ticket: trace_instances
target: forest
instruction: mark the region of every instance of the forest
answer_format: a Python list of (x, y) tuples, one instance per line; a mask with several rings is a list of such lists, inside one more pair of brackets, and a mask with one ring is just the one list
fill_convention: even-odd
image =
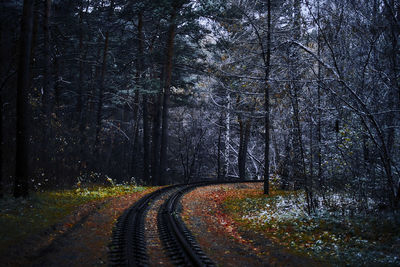
[(78, 182), (103, 182), (110, 177), (119, 183), (133, 180), (142, 184), (155, 185), (210, 179), (267, 179), (283, 188), (301, 188), (306, 189), (312, 209), (314, 195), (343, 190), (355, 195), (361, 204), (371, 197), (384, 208), (398, 208), (400, 197), (400, 133), (399, 126), (400, 104), (399, 57), (400, 10), (399, 1), (390, 0), (346, 1), (279, 0), (263, 1), (230, 0), (166, 1), (83, 0), (79, 1), (33, 1), (2, 1), (0, 30), (1, 74), (1, 187), (3, 192), (13, 191), (16, 196), (25, 196), (29, 189), (70, 187)]
[(400, 193), (400, 0), (76, 0), (7, 0), (0, 3), (0, 197), (26, 198), (33, 192), (79, 188), (83, 185), (122, 185), (159, 186), (204, 181), (233, 181), (256, 180), (263, 181), (263, 193), (267, 195), (273, 190), (304, 192), (300, 200), (307, 215), (317, 214), (325, 205), (340, 211), (342, 215), (367, 214), (377, 217), (383, 212), (399, 223)]

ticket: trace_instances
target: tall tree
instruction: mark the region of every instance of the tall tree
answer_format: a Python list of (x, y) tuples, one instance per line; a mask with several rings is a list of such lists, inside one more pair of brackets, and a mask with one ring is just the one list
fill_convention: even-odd
[(43, 87), (43, 108), (47, 127), (48, 127), (50, 118), (51, 108), (51, 91), (50, 93), (51, 87), (51, 66), (50, 33), (50, 26), (51, 6), (52, 0), (46, 0), (45, 2), (44, 19), (43, 23), (44, 45), (44, 64)]
[(34, 0), (24, 0), (23, 7), (23, 11), (21, 23), (19, 56), (18, 69), (17, 94), (17, 121), (16, 128), (17, 126), (16, 145), (16, 169), (14, 189), (14, 197), (27, 197), (29, 192), (28, 179), (29, 181), (29, 158), (28, 154), (29, 138), (28, 126), (29, 118), (28, 106), (29, 104), (28, 100), (29, 96), (30, 63), (30, 59), (32, 35), (33, 19)]
[(166, 53), (164, 72), (163, 91), (162, 118), (161, 145), (160, 148), (160, 183), (164, 185), (167, 166), (168, 135), (169, 119), (169, 108), (170, 102), (172, 71), (173, 67), (174, 47), (175, 32), (177, 25), (176, 19), (179, 9), (183, 6), (184, 1), (180, 0), (175, 0), (172, 5), (172, 9), (170, 15), (169, 22), (169, 26), (167, 34)]
[(265, 134), (264, 144), (265, 148), (264, 153), (264, 194), (269, 194), (269, 188), (270, 166), (270, 162), (269, 158), (270, 154), (270, 83), (269, 78), (270, 80), (271, 56), (271, 31), (272, 33), (271, 24), (271, 0), (267, 0), (267, 27), (266, 48), (265, 55), (263, 52), (263, 57), (265, 68), (265, 80), (264, 97), (265, 119), (265, 124), (264, 128)]
[[(142, 95), (142, 99), (143, 135), (143, 178), (145, 182), (150, 182), (150, 149), (149, 126), (148, 97), (146, 91)], [(138, 33), (138, 50), (139, 54), (138, 63), (138, 71), (140, 74), (142, 87), (144, 84), (144, 79), (146, 75), (144, 69), (144, 45), (143, 22), (143, 11), (139, 11), (138, 16), (138, 23), (137, 27)]]
[(100, 75), (98, 83), (98, 101), (97, 106), (96, 125), (95, 146), (96, 148), (99, 144), (100, 140), (100, 134), (102, 126), (103, 109), (104, 95), (104, 83), (106, 71), (107, 61), (107, 57), (109, 46), (109, 32), (108, 30), (105, 34), (102, 60), (101, 69)]

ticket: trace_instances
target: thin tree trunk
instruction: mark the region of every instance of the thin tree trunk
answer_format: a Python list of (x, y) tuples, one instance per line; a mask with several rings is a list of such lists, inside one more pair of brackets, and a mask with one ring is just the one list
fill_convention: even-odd
[(238, 162), (239, 179), (244, 179), (245, 171), (243, 170), (244, 166), (243, 157), (243, 152), (244, 134), (244, 126), (243, 119), (242, 121), (240, 114), (238, 118), (239, 126), (239, 141), (238, 158), (237, 156)]
[(310, 114), (309, 130), (310, 130), (309, 134), (310, 144), (310, 154), (309, 171), (310, 175), (309, 182), (309, 192), (310, 204), (311, 210), (314, 210), (313, 190), (314, 170), (314, 158), (313, 139), (313, 130), (312, 115)]
[[(222, 145), (222, 141), (221, 143), (222, 137), (222, 129), (221, 125), (219, 125), (218, 136), (217, 154), (217, 179), (218, 181), (222, 180), (221, 167), (221, 161)], [(220, 124), (222, 124), (222, 117), (221, 115)]]
[(96, 124), (96, 125), (95, 149), (99, 144), (100, 133), (102, 125), (103, 124), (101, 124), (103, 112), (104, 88), (104, 83), (106, 68), (106, 62), (108, 50), (109, 32), (107, 31), (105, 35), (104, 47), (103, 54), (103, 59), (100, 77), (99, 86), (99, 91), (98, 98), (99, 96), (98, 104)]
[[(131, 162), (131, 169), (130, 171), (132, 176), (135, 177), (137, 174), (137, 157), (138, 157), (140, 153), (140, 149), (138, 144), (139, 130), (139, 90), (136, 90), (134, 97), (133, 114), (133, 131), (131, 145), (132, 145)], [(137, 65), (136, 76), (136, 81), (139, 85), (140, 83), (140, 78), (142, 66), (138, 59)]]
[[(137, 164), (139, 153), (140, 155), (140, 150), (138, 142), (139, 136), (139, 121), (138, 123), (139, 117), (138, 112), (137, 110), (134, 119), (135, 120), (133, 129), (132, 142), (131, 166), (131, 168), (130, 172), (132, 177), (136, 177), (138, 173), (137, 172), (138, 162)], [(137, 99), (137, 101), (136, 100), (138, 106), (139, 104)]]
[(280, 154), (280, 148), (279, 148), (276, 136), (276, 133), (274, 128), (272, 124), (270, 126), (270, 130), (272, 134), (272, 144), (274, 148), (275, 166), (275, 170), (279, 169), (281, 165), (281, 159), (282, 161)]
[(41, 0), (34, 0), (33, 14), (32, 30), (30, 57), (30, 67), (32, 70), (37, 61), (35, 59), (35, 49), (37, 44), (38, 36), (39, 20), (39, 16), (41, 12), (39, 9)]
[(154, 102), (153, 106), (155, 110), (153, 112), (153, 118), (152, 139), (152, 148), (151, 146), (152, 152), (152, 159), (151, 166), (152, 180), (154, 184), (155, 185), (156, 185), (160, 184), (159, 177), (159, 155), (160, 149), (159, 151), (160, 139), (160, 122), (161, 112), (160, 108), (161, 100), (161, 92), (160, 92), (155, 96), (154, 97)]
[(44, 41), (44, 50), (43, 48), (44, 56), (44, 64), (43, 87), (43, 92), (42, 103), (43, 113), (44, 133), (42, 137), (41, 156), (40, 158), (44, 167), (48, 164), (50, 157), (51, 159), (49, 148), (49, 141), (51, 133), (51, 96), (50, 92), (51, 88), (51, 63), (50, 34), (50, 27), (51, 5), (51, 0), (46, 0), (45, 5), (43, 25)]
[(271, 44), (271, 0), (267, 0), (267, 46), (265, 58), (265, 87), (264, 92), (265, 124), (265, 137), (264, 160), (264, 194), (269, 194), (269, 179), (270, 173), (269, 175), (270, 167), (269, 157), (270, 151), (270, 99), (269, 92), (270, 86), (269, 82), (270, 68)]
[[(55, 109), (56, 111), (58, 106), (59, 108), (60, 104), (60, 82), (56, 81), (54, 85), (54, 99)], [(55, 56), (54, 59), (54, 75), (55, 77), (59, 77), (60, 75), (60, 64), (59, 60), (57, 56)]]
[[(109, 45), (109, 29), (106, 30), (105, 36), (103, 54), (102, 61), (102, 65), (100, 75), (100, 79), (98, 85), (99, 89), (98, 98), (97, 115), (96, 120), (96, 126), (95, 145), (94, 147), (96, 152), (97, 152), (98, 157), (101, 153), (100, 152), (100, 148), (101, 146), (99, 145), (100, 135), (102, 127), (103, 108), (104, 94), (104, 83), (106, 71), (107, 61), (107, 57)], [(111, 0), (110, 5), (108, 11), (108, 22), (110, 22), (113, 14), (115, 1)]]
[[(321, 64), (318, 60), (317, 75), (318, 82), (317, 87), (317, 109), (318, 107), (317, 116), (318, 116), (317, 121), (317, 142), (318, 164), (318, 179), (320, 186), (324, 186), (324, 182), (322, 179), (322, 147), (321, 149), (322, 144), (321, 123), (321, 114), (322, 110), (321, 103), (321, 82), (322, 84), (321, 75)], [(317, 55), (319, 59), (321, 56), (321, 45), (322, 45), (319, 27), (317, 27)], [(320, 5), (319, 0), (318, 0), (317, 7), (317, 15), (318, 23), (320, 20)]]
[(229, 91), (227, 90), (226, 94), (226, 99), (227, 103), (226, 106), (225, 125), (225, 142), (224, 161), (224, 168), (222, 177), (226, 179), (229, 173), (230, 164), (229, 160), (230, 156), (230, 117), (231, 101), (231, 97)]
[(150, 182), (150, 165), (149, 167), (150, 161), (150, 142), (149, 133), (150, 135), (149, 128), (148, 107), (148, 105), (147, 94), (143, 94), (142, 102), (143, 116), (143, 169), (144, 181), (146, 182)]
[(31, 44), (32, 38), (33, 12), (34, 0), (24, 0), (23, 7), (23, 12), (21, 24), (20, 45), (20, 50), (18, 68), (17, 93), (16, 125), (16, 169), (14, 189), (14, 197), (27, 197), (29, 188), (28, 183), (29, 176), (28, 151), (29, 140), (28, 133), (28, 94), (29, 90), (30, 62)]
[[(150, 182), (150, 152), (149, 150), (150, 146), (149, 129), (148, 108), (148, 104), (147, 95), (144, 91), (142, 98), (142, 105), (143, 115), (142, 113), (143, 121), (143, 178), (145, 182)], [(138, 64), (139, 78), (145, 78), (144, 67), (144, 46), (143, 23), (143, 12), (139, 12), (138, 17), (138, 27), (137, 25), (138, 33), (138, 39), (139, 57)]]
[(84, 100), (83, 93), (83, 87), (84, 69), (84, 65), (83, 60), (84, 62), (83, 41), (84, 36), (83, 31), (83, 12), (84, 0), (81, 0), (79, 14), (79, 66), (78, 85), (77, 83), (78, 89), (77, 109), (77, 113), (79, 120), (79, 131), (82, 136), (85, 128), (84, 111), (83, 104)]
[(240, 132), (240, 138), (239, 147), (238, 160), (239, 178), (245, 180), (246, 178), (246, 161), (247, 157), (248, 143), (250, 134), (250, 130), (251, 126), (250, 120), (246, 120), (246, 122), (244, 122), (240, 119), (239, 118)]
[[(80, 140), (79, 142), (80, 146), (80, 151), (81, 159), (80, 168), (85, 169), (87, 165), (87, 136), (85, 133), (87, 116), (86, 113), (87, 109), (87, 105), (84, 100), (88, 98), (84, 96), (84, 85), (84, 61), (86, 58), (86, 52), (84, 52), (84, 42), (83, 17), (84, 1), (86, 0), (81, 0), (79, 12), (79, 72), (77, 84), (78, 88), (78, 95), (77, 104), (76, 108), (79, 126)], [(87, 11), (88, 6), (85, 10)]]

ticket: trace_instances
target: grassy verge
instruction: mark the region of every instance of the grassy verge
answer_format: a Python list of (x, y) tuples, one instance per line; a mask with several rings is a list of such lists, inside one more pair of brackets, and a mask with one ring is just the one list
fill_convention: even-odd
[(4, 251), (8, 246), (12, 246), (30, 235), (38, 233), (57, 223), (81, 205), (93, 201), (98, 201), (110, 197), (121, 196), (127, 194), (144, 191), (145, 187), (126, 185), (117, 185), (115, 186), (95, 186), (87, 188), (79, 188), (71, 190), (36, 192), (31, 193), (30, 197), (26, 199), (15, 199), (10, 196), (7, 196), (0, 200), (0, 251)]
[(398, 214), (388, 213), (345, 215), (339, 210), (326, 210), (322, 208), (312, 215), (308, 215), (304, 210), (304, 196), (295, 192), (283, 192), (275, 191), (269, 196), (258, 194), (249, 194), (241, 198), (232, 197), (225, 200), (224, 205), (224, 211), (230, 215), (244, 229), (260, 232), (276, 243), (288, 248), (295, 253), (305, 254), (317, 259), (322, 259), (338, 266), (348, 265), (353, 266), (400, 266), (400, 224)]

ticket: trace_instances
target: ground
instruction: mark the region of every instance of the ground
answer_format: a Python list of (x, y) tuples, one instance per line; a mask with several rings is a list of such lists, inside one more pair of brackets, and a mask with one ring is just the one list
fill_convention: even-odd
[[(185, 195), (182, 200), (182, 217), (207, 255), (220, 266), (327, 266), (327, 263), (315, 260), (287, 249), (263, 233), (250, 230), (242, 226), (226, 209), (227, 200), (245, 195), (249, 196), (262, 193), (262, 184), (249, 183), (244, 184), (218, 185), (203, 187), (194, 190)], [(0, 259), (3, 265), (58, 266), (107, 266), (107, 254), (113, 226), (123, 211), (147, 193), (157, 189), (155, 188), (146, 188), (133, 192), (128, 191), (121, 195), (95, 198), (74, 208), (73, 212), (42, 230), (26, 237), (8, 247), (1, 246)], [(157, 235), (153, 234), (148, 241), (151, 266), (171, 266), (160, 247), (160, 243)], [(162, 202), (158, 200), (150, 211), (146, 221), (151, 224), (145, 227), (151, 232), (156, 228), (156, 207)]]
[(233, 219), (230, 215), (225, 213), (222, 205), (225, 199), (233, 194), (240, 194), (256, 192), (262, 189), (260, 184), (249, 183), (249, 184), (216, 185), (199, 188), (186, 195), (183, 199), (183, 217), (189, 228), (195, 236), (207, 255), (220, 266), (322, 266), (327, 264), (316, 261), (300, 255), (296, 255), (282, 247), (277, 245), (261, 234), (243, 230)]
[(112, 229), (117, 219), (123, 212), (127, 208), (143, 196), (156, 188), (152, 188), (141, 191), (120, 196), (102, 198), (94, 200), (79, 206), (69, 215), (63, 218), (58, 222), (44, 229), (21, 240), (16, 244), (14, 243), (10, 248), (2, 247), (2, 251), (0, 251), (0, 262), (6, 266), (107, 266), (107, 260), (108, 246), (111, 237)]

